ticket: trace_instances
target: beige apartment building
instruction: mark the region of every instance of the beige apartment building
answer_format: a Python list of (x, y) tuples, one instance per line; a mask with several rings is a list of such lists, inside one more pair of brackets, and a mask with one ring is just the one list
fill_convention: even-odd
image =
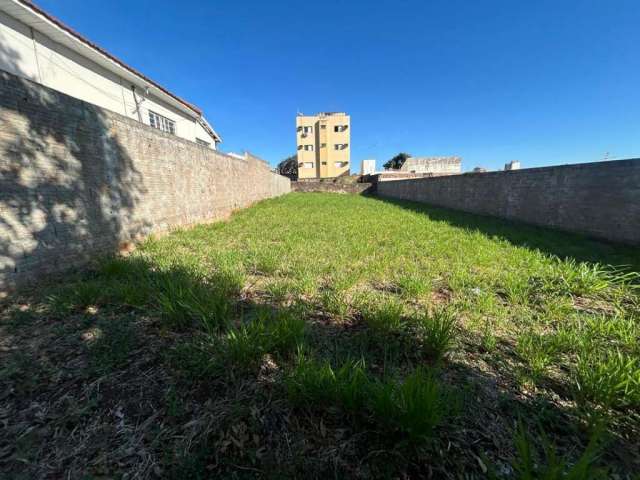
[(350, 116), (342, 112), (325, 112), (314, 115), (298, 115), (296, 119), (296, 130), (298, 173), (298, 179), (321, 178), (331, 178), (350, 174)]

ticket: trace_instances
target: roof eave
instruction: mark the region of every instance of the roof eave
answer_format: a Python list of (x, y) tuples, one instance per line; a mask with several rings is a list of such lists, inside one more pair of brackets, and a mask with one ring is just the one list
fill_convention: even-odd
[(222, 141), (221, 137), (220, 137), (209, 123), (204, 116), (200, 116), (199, 120), (201, 124), (214, 139), (217, 143), (221, 143)]
[[(5, 6), (9, 15), (18, 17), (20, 21), (28, 25), (43, 34), (49, 36), (47, 30), (55, 29), (59, 34), (52, 39), (63, 44), (69, 48), (96, 62), (101, 66), (140, 87), (150, 89), (151, 93), (190, 116), (198, 117), (202, 116), (202, 111), (197, 107), (182, 99), (147, 77), (108, 52), (90, 41), (69, 27), (59, 20), (28, 0), (0, 0), (0, 7)], [(17, 7), (21, 10), (22, 15), (11, 15)]]

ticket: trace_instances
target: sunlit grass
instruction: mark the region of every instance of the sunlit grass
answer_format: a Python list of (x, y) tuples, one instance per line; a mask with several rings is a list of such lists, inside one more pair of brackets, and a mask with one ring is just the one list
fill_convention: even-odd
[[(44, 309), (56, 319), (102, 309), (115, 316), (139, 315), (155, 319), (161, 330), (181, 337), (164, 355), (178, 377), (192, 383), (247, 381), (269, 373), (285, 403), (321, 415), (344, 415), (352, 429), (364, 427), (383, 441), (392, 440), (404, 445), (422, 445), (436, 438), (438, 429), (454, 416), (451, 393), (469, 387), (452, 374), (454, 362), (472, 371), (479, 356), (497, 378), (529, 395), (554, 396), (579, 411), (606, 411), (621, 418), (640, 409), (640, 311), (637, 251), (600, 244), (569, 235), (411, 204), (384, 202), (373, 198), (325, 194), (291, 194), (236, 213), (229, 222), (200, 226), (144, 242), (131, 257), (106, 259), (79, 281), (59, 286), (47, 295)], [(95, 371), (109, 371), (123, 366), (136, 335), (124, 322), (103, 325), (106, 336), (89, 347)], [(544, 471), (543, 467), (525, 457), (517, 468), (527, 471)], [(518, 454), (529, 456), (529, 439), (519, 436)], [(553, 466), (556, 457), (542, 461)], [(571, 470), (562, 462), (558, 471)], [(513, 426), (513, 417), (502, 422)]]
[[(60, 315), (96, 304), (127, 306), (157, 312), (168, 328), (183, 330), (194, 327), (214, 336), (221, 332), (228, 357), (251, 363), (268, 350), (282, 353), (296, 347), (302, 337), (304, 318), (310, 310), (339, 322), (360, 318), (379, 345), (390, 345), (403, 336), (416, 337), (403, 348), (421, 348), (426, 359), (440, 359), (455, 346), (456, 318), (462, 318), (485, 352), (493, 352), (500, 338), (512, 337), (526, 377), (535, 384), (543, 383), (553, 366), (579, 373), (569, 376), (570, 388), (609, 405), (628, 405), (629, 388), (613, 388), (603, 397), (587, 375), (586, 364), (610, 365), (615, 371), (630, 370), (638, 353), (639, 323), (637, 257), (631, 253), (613, 265), (604, 263), (613, 256), (604, 247), (601, 258), (594, 243), (587, 252), (573, 237), (523, 226), (517, 232), (500, 221), (438, 211), (411, 204), (392, 204), (369, 198), (323, 194), (293, 194), (237, 213), (230, 223), (200, 226), (144, 243), (131, 258), (104, 260), (93, 278), (63, 287), (49, 298), (50, 309)], [(267, 300), (285, 309), (290, 302), (306, 305), (308, 311), (294, 319), (288, 314), (278, 322), (261, 319), (231, 325), (238, 313), (234, 306), (242, 290), (259, 284)], [(629, 363), (613, 362), (619, 355), (628, 355)], [(621, 395), (626, 400), (617, 402), (609, 396)], [(272, 337), (270, 348), (266, 347), (265, 337)], [(562, 258), (562, 252), (579, 256)], [(592, 261), (579, 261), (580, 254)]]

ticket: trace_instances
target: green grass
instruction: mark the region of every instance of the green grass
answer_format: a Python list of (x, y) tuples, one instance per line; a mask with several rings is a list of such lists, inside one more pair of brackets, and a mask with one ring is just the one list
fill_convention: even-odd
[(626, 409), (640, 409), (640, 361), (637, 355), (624, 354), (620, 351), (607, 351), (609, 352), (594, 355), (586, 352), (578, 357), (575, 369), (575, 388), (578, 398), (592, 401), (605, 407)]
[(523, 480), (578, 480), (587, 479), (592, 480), (609, 478), (607, 470), (596, 465), (602, 451), (601, 431), (597, 430), (592, 435), (586, 447), (580, 454), (577, 459), (573, 461), (558, 454), (556, 446), (551, 442), (543, 432), (539, 435), (541, 446), (536, 445), (536, 439), (528, 432), (523, 424), (519, 422), (514, 441), (517, 451), (517, 455), (512, 464), (518, 479)]
[(400, 300), (392, 296), (384, 296), (380, 299), (376, 296), (370, 295), (360, 299), (359, 305), (362, 317), (364, 321), (374, 335), (384, 337), (403, 333), (407, 323), (403, 317), (403, 305)]
[[(523, 478), (575, 478), (605, 462), (623, 478), (630, 466), (620, 458), (638, 455), (631, 440), (640, 434), (640, 257), (639, 250), (595, 242), (581, 237), (423, 206), (357, 196), (309, 193), (268, 200), (233, 215), (229, 221), (177, 231), (160, 239), (148, 239), (129, 257), (104, 259), (89, 271), (0, 310), (0, 324), (10, 351), (0, 369), (0, 377), (10, 398), (19, 393), (12, 418), (28, 411), (29, 402), (67, 397), (47, 391), (50, 385), (87, 385), (92, 400), (108, 423), (117, 402), (138, 406), (129, 418), (148, 429), (145, 438), (153, 438), (145, 462), (168, 474), (188, 464), (196, 477), (238, 478), (242, 476), (334, 478), (414, 478), (443, 476), (481, 478), (486, 473), (477, 458), (504, 461)], [(540, 415), (553, 419), (548, 446), (531, 419), (528, 436), (513, 436), (513, 428), (523, 410), (528, 420)], [(618, 442), (593, 454), (586, 427), (595, 418), (606, 418), (605, 431)], [(70, 476), (124, 474), (123, 459)], [(35, 476), (66, 476), (49, 457), (52, 471), (29, 470)], [(145, 424), (145, 411), (170, 413)], [(73, 426), (99, 429), (85, 418)], [(149, 471), (129, 471), (129, 476), (150, 477)], [(81, 341), (89, 327), (95, 334), (90, 341)], [(70, 364), (54, 376), (51, 367)], [(109, 423), (103, 431), (121, 431)]]
[(218, 356), (220, 361), (219, 368), (229, 371), (235, 370), (248, 371), (255, 370), (260, 364), (264, 355), (269, 354), (286, 359), (304, 346), (307, 327), (305, 322), (295, 310), (274, 311), (266, 308), (258, 308), (254, 313), (253, 317), (237, 326), (230, 327), (226, 333), (218, 339)]
[(335, 369), (327, 361), (319, 363), (302, 357), (286, 381), (288, 395), (294, 404), (317, 409), (337, 407), (369, 424), (374, 428), (384, 433), (385, 438), (400, 438), (409, 443), (421, 443), (431, 438), (436, 428), (451, 410), (443, 388), (432, 372), (418, 368), (401, 380), (387, 378), (378, 380), (366, 371), (363, 360), (355, 361), (349, 360)]
[(313, 408), (336, 406), (344, 408), (348, 413), (357, 414), (363, 408), (370, 389), (370, 381), (364, 368), (364, 361), (358, 361), (348, 360), (335, 370), (328, 361), (321, 362), (308, 358), (303, 354), (298, 357), (297, 363), (286, 380), (287, 392), (292, 402), (299, 406), (305, 406)]
[(451, 308), (440, 308), (430, 313), (426, 313), (418, 318), (419, 331), (422, 338), (422, 347), (424, 352), (427, 357), (438, 360), (444, 357), (449, 350), (453, 348), (455, 339), (456, 312)]
[(418, 368), (401, 381), (384, 381), (375, 383), (369, 398), (370, 408), (376, 421), (383, 426), (391, 433), (400, 434), (409, 443), (420, 443), (431, 438), (436, 427), (443, 422), (447, 414), (451, 412), (451, 398), (446, 395), (443, 388), (432, 372), (422, 368)]

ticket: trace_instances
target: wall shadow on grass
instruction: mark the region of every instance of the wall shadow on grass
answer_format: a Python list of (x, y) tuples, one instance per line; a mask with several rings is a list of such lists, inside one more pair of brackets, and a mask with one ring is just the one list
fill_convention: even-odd
[(640, 272), (640, 249), (628, 246), (601, 241), (584, 236), (517, 222), (495, 217), (485, 216), (414, 202), (375, 196), (373, 199), (397, 206), (413, 212), (423, 214), (432, 220), (445, 222), (455, 227), (468, 231), (478, 231), (490, 238), (495, 237), (507, 241), (516, 246), (523, 247), (559, 257), (564, 260), (574, 260), (580, 262), (598, 263), (616, 268)]

